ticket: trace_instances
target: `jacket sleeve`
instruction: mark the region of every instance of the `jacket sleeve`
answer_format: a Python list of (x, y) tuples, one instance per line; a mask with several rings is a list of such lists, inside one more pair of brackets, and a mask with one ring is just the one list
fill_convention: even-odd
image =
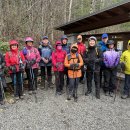
[(36, 52), (36, 62), (39, 63), (41, 59), (38, 49), (35, 48)]
[(108, 67), (108, 60), (106, 54), (106, 52), (104, 52), (103, 55), (103, 61), (106, 67), (107, 65)]
[(89, 61), (87, 55), (87, 51), (83, 56), (83, 60), (86, 65)]
[(56, 61), (55, 52), (52, 52), (52, 63), (55, 67), (56, 65)]
[(99, 62), (102, 62), (103, 60), (103, 52), (100, 50), (98, 50), (98, 54), (99, 52), (98, 57)]
[(120, 63), (124, 62), (122, 63), (126, 62), (125, 61), (124, 57), (125, 59), (124, 54), (123, 52), (120, 58)]
[(117, 52), (117, 57), (115, 62), (115, 66), (117, 66), (119, 64), (120, 58), (119, 52)]
[(68, 61), (68, 56), (66, 55), (64, 63), (65, 68), (66, 67), (70, 67), (70, 65)]
[(42, 55), (41, 52), (41, 48), (38, 48), (38, 49), (40, 56)]
[(11, 66), (10, 61), (9, 54), (10, 53), (6, 52), (5, 57), (6, 66), (8, 67)]
[(22, 52), (21, 50), (20, 55), (23, 62), (24, 64), (25, 62), (25, 58)]

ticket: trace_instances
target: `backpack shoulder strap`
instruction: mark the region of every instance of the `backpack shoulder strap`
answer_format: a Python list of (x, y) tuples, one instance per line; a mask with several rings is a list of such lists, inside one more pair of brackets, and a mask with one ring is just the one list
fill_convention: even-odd
[(97, 47), (95, 49), (97, 57), (99, 54)]
[(69, 54), (71, 53), (67, 54), (68, 61), (72, 60), (71, 59), (71, 54)]

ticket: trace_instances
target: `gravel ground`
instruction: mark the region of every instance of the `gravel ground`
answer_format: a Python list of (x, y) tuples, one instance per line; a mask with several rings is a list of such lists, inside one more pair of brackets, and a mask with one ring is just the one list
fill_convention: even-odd
[(18, 101), (14, 104), (7, 104), (4, 106), (0, 106), (0, 130), (130, 130), (130, 99), (125, 100), (121, 100), (119, 96), (120, 96), (118, 93), (118, 95), (115, 102), (113, 102), (113, 98), (104, 96), (102, 92), (101, 97), (100, 101), (94, 97), (93, 96), (93, 101), (91, 95), (87, 97), (83, 95), (82, 94), (83, 87), (81, 84), (79, 87), (78, 93), (79, 97), (77, 103), (72, 100), (70, 101), (66, 101), (66, 93), (61, 96), (55, 96), (55, 89), (50, 89), (46, 91), (40, 89), (39, 88), (37, 93), (38, 103), (35, 103), (35, 100), (34, 95), (29, 95), (26, 91), (24, 100), (20, 100)]

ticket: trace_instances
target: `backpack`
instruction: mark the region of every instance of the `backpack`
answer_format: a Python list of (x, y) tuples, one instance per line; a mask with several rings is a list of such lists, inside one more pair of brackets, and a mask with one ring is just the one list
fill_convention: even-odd
[(79, 62), (79, 53), (76, 53), (76, 58), (72, 58), (70, 53), (68, 54), (67, 55), (68, 61), (70, 61), (72, 59), (78, 59), (78, 64)]

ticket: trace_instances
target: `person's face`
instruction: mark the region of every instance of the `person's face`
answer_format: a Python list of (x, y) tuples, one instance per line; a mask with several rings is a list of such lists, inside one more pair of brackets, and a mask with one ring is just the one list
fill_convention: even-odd
[(102, 38), (102, 41), (105, 43), (107, 43), (108, 39), (108, 37), (104, 38)]
[(11, 44), (11, 49), (13, 50), (17, 49), (17, 44), (13, 44), (12, 46)]
[(27, 46), (32, 46), (33, 44), (33, 42), (29, 41), (27, 42)]
[(82, 42), (82, 36), (80, 35), (77, 36), (77, 41), (80, 42)]
[(110, 44), (108, 47), (110, 48), (108, 49), (113, 49), (114, 48), (114, 44)]
[(67, 41), (67, 39), (63, 39), (62, 43), (65, 44), (67, 44), (68, 39)]
[(47, 44), (48, 46), (48, 41), (49, 43), (48, 39), (43, 39), (42, 41), (46, 47)]
[(93, 45), (94, 47), (96, 43), (95, 40), (90, 40), (89, 43), (89, 45), (93, 47)]

